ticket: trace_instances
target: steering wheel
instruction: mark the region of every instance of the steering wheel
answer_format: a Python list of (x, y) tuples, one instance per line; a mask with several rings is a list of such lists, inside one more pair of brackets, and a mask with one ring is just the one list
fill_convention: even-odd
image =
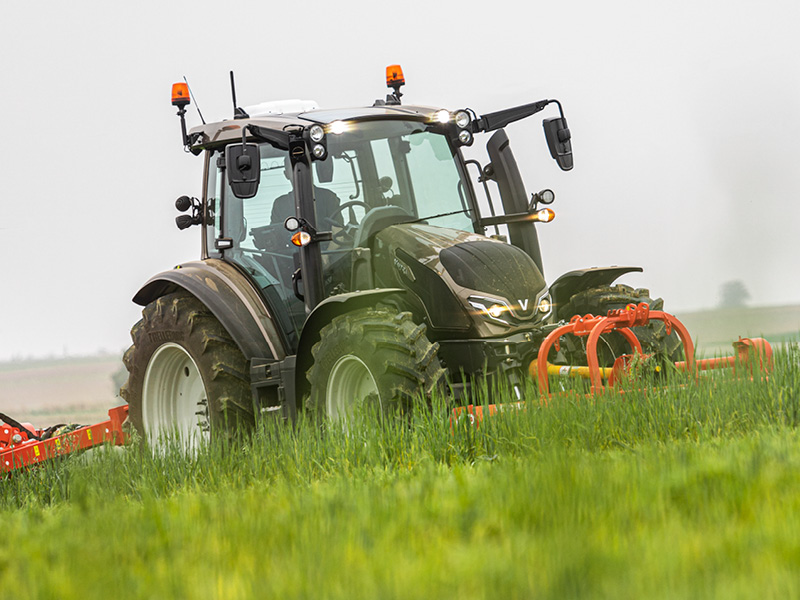
[(325, 222), (335, 227), (341, 227), (341, 230), (333, 234), (332, 241), (338, 245), (349, 245), (355, 237), (358, 225), (353, 223), (345, 223), (343, 218), (341, 223), (334, 218), (345, 210), (357, 206), (364, 207), (365, 213), (370, 211), (369, 205), (364, 202), (355, 200), (346, 202), (335, 209), (332, 214), (325, 217)]
[(357, 206), (360, 206), (364, 208), (367, 213), (371, 207), (366, 203), (362, 201), (354, 200), (353, 201), (349, 201), (342, 204), (337, 208), (329, 215), (325, 218), (332, 220), (337, 215), (341, 213), (346, 209)]

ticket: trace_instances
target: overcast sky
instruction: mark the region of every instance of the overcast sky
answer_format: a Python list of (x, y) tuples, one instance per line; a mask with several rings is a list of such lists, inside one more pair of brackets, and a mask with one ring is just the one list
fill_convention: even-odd
[[(625, 282), (650, 289), (673, 311), (715, 306), (722, 282), (741, 278), (756, 304), (800, 304), (800, 124), (800, 41), (796, 1), (645, 2), (630, 0), (559, 2), (295, 2), (57, 2), (4, 3), (0, 34), (1, 165), (4, 189), (0, 227), (4, 263), (0, 310), (0, 359), (122, 351), (129, 343), (128, 331), (141, 312), (130, 298), (151, 275), (199, 256), (199, 229), (176, 230), (173, 200), (181, 194), (200, 195), (202, 161), (181, 151), (179, 122), (169, 101), (170, 85), (186, 75), (207, 121), (231, 117), (227, 71), (235, 70), (240, 105), (285, 98), (315, 99), (322, 107), (365, 105), (385, 95), (384, 66), (400, 62), (406, 77), (404, 102), (472, 109), (479, 114), (548, 97), (561, 99), (573, 134), (575, 170), (563, 174), (548, 155), (538, 116), (507, 128), (529, 192), (549, 187), (556, 191), (556, 221), (540, 228), (547, 281), (568, 270), (594, 265), (637, 264), (646, 269)], [(194, 110), (189, 110), (189, 125), (200, 123)]]

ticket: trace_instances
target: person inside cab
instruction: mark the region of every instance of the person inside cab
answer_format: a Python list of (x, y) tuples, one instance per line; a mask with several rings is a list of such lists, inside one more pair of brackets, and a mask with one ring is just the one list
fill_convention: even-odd
[[(315, 183), (313, 187), (314, 191), (316, 218), (318, 229), (324, 230), (332, 224), (325, 219), (332, 219), (334, 224), (340, 225), (342, 220), (339, 212), (340, 200), (336, 194), (328, 189), (320, 187)], [(271, 214), (271, 224), (281, 224), (290, 216), (296, 216), (294, 193), (293, 187), (289, 192), (276, 198), (273, 204)], [(290, 159), (287, 155), (284, 159), (284, 175), (288, 181), (292, 183), (292, 168)]]

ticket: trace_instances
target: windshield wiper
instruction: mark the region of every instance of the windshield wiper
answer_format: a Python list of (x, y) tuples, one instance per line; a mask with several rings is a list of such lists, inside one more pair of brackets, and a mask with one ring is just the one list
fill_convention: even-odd
[(467, 209), (460, 210), (428, 216), (422, 217), (414, 220), (406, 221), (406, 223), (416, 223), (427, 220), (459, 214), (465, 214), (469, 212)]

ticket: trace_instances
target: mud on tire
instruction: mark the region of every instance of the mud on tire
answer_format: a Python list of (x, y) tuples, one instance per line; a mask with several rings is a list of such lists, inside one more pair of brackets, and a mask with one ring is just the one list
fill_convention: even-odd
[[(654, 310), (663, 310), (664, 301), (660, 298), (652, 300), (647, 289), (639, 288), (635, 289), (627, 285), (619, 284), (612, 286), (601, 286), (584, 290), (572, 296), (568, 304), (559, 310), (559, 317), (567, 320), (574, 315), (592, 314), (596, 316), (605, 316), (609, 310), (624, 308), (629, 304), (645, 302)], [(646, 354), (657, 354), (673, 362), (684, 359), (682, 343), (676, 331), (667, 336), (664, 322), (654, 321), (647, 326), (631, 328), (642, 344), (643, 350)], [(613, 332), (607, 338), (609, 347), (616, 356), (630, 352), (628, 344), (620, 334)]]
[(345, 418), (349, 412), (361, 403), (389, 414), (410, 410), (421, 397), (429, 397), (437, 387), (443, 384), (445, 372), (437, 356), (438, 344), (430, 342), (426, 336), (426, 325), (413, 323), (411, 312), (400, 312), (390, 308), (370, 308), (355, 311), (335, 318), (321, 330), (321, 340), (312, 347), (313, 364), (306, 374), (311, 387), (308, 406), (311, 410), (335, 420)]
[(131, 330), (133, 344), (124, 355), (123, 361), (130, 374), (119, 392), (129, 405), (129, 423), (142, 435), (155, 444), (160, 435), (176, 430), (189, 438), (196, 434), (199, 441), (206, 440), (211, 436), (228, 435), (241, 428), (251, 425), (254, 421), (252, 398), (249, 385), (249, 370), (247, 361), (222, 325), (200, 301), (184, 291), (159, 297), (143, 309), (142, 318)]

